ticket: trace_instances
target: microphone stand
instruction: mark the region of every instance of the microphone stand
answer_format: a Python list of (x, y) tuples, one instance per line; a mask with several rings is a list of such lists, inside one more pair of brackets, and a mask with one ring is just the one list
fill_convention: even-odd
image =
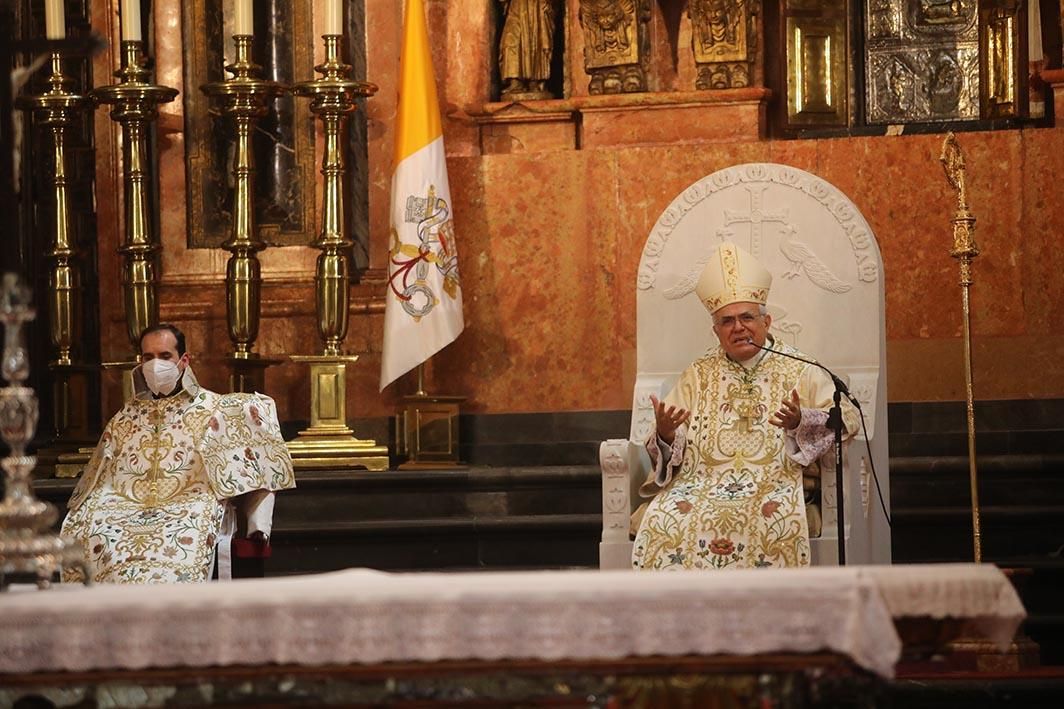
[(829, 410), (826, 427), (834, 432), (836, 493), (837, 499), (837, 516), (838, 558), (840, 567), (846, 565), (844, 507), (844, 476), (842, 438), (843, 424), (841, 406), (841, 396), (844, 395), (859, 410), (861, 405), (849, 391), (845, 383), (829, 369), (818, 362), (755, 343), (752, 339), (747, 339), (748, 343), (768, 353), (773, 353), (815, 366), (824, 371), (831, 379), (834, 385), (833, 405)]

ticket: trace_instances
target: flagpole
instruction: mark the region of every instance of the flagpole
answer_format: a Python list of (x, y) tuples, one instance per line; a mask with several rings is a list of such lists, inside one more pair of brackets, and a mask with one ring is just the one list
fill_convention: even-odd
[(417, 366), (417, 389), (414, 395), (422, 397), (426, 396), (424, 384), (424, 377), (425, 363), (423, 362)]

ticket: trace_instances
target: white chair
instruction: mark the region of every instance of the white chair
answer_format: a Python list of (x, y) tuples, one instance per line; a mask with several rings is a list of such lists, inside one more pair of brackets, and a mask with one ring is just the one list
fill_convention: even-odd
[[(644, 246), (637, 282), (637, 369), (629, 438), (604, 441), (600, 448), (603, 488), (603, 527), (600, 555), (600, 568), (630, 568), (629, 515), (642, 501), (636, 493), (650, 466), (643, 444), (655, 425), (649, 395), (665, 397), (687, 364), (717, 344), (709, 316), (693, 291), (706, 260), (723, 240), (732, 241), (756, 255), (774, 276), (769, 301), (773, 336), (810, 354), (843, 378), (862, 405), (874, 466), (887, 510), (889, 501), (883, 269), (876, 238), (856, 206), (834, 186), (808, 172), (784, 165), (759, 163), (726, 168), (703, 178), (680, 193), (659, 217)], [(846, 563), (890, 563), (890, 531), (873, 482), (863, 434), (847, 444), (844, 484)], [(813, 564), (834, 565), (839, 562), (833, 451), (822, 462), (822, 535), (811, 541)]]

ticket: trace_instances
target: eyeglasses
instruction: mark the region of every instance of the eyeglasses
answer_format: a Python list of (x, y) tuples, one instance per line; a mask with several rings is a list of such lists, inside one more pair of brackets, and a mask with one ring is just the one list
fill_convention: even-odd
[(715, 320), (715, 324), (723, 329), (732, 329), (739, 325), (747, 328), (753, 325), (755, 321), (763, 317), (760, 313), (745, 312), (735, 316), (725, 316)]

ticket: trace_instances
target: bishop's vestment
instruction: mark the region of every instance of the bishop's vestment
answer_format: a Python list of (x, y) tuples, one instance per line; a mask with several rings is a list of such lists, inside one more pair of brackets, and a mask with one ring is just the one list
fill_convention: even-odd
[[(189, 367), (185, 369), (182, 389), (172, 396), (156, 399), (138, 382), (138, 393), (109, 422), (72, 495), (61, 532), (81, 542), (95, 568), (95, 582), (140, 583), (193, 582), (209, 579), (217, 541), (222, 534), (231, 532), (233, 498), (243, 495), (269, 499), (249, 525), (249, 532), (258, 529), (268, 535), (272, 514), (272, 491), (295, 487), (291, 458), (281, 436), (273, 399), (259, 394), (218, 394), (200, 387)], [(78, 572), (70, 572), (63, 581), (79, 581)]]
[[(718, 347), (688, 367), (664, 402), (692, 412), (688, 423), (678, 429), (671, 447), (661, 442), (654, 431), (646, 444), (654, 467), (639, 493), (651, 499), (638, 526), (633, 549), (633, 567), (644, 569), (698, 569), (803, 566), (810, 564), (810, 546), (803, 487), (803, 467), (813, 463), (832, 446), (833, 434), (825, 426), (835, 387), (818, 368), (768, 351), (746, 363), (735, 362)], [(803, 421), (795, 431), (787, 432), (767, 422), (793, 388), (798, 391)], [(857, 431), (856, 410), (844, 401), (843, 418), (847, 433)], [(810, 359), (796, 349), (774, 342), (772, 348)]]

